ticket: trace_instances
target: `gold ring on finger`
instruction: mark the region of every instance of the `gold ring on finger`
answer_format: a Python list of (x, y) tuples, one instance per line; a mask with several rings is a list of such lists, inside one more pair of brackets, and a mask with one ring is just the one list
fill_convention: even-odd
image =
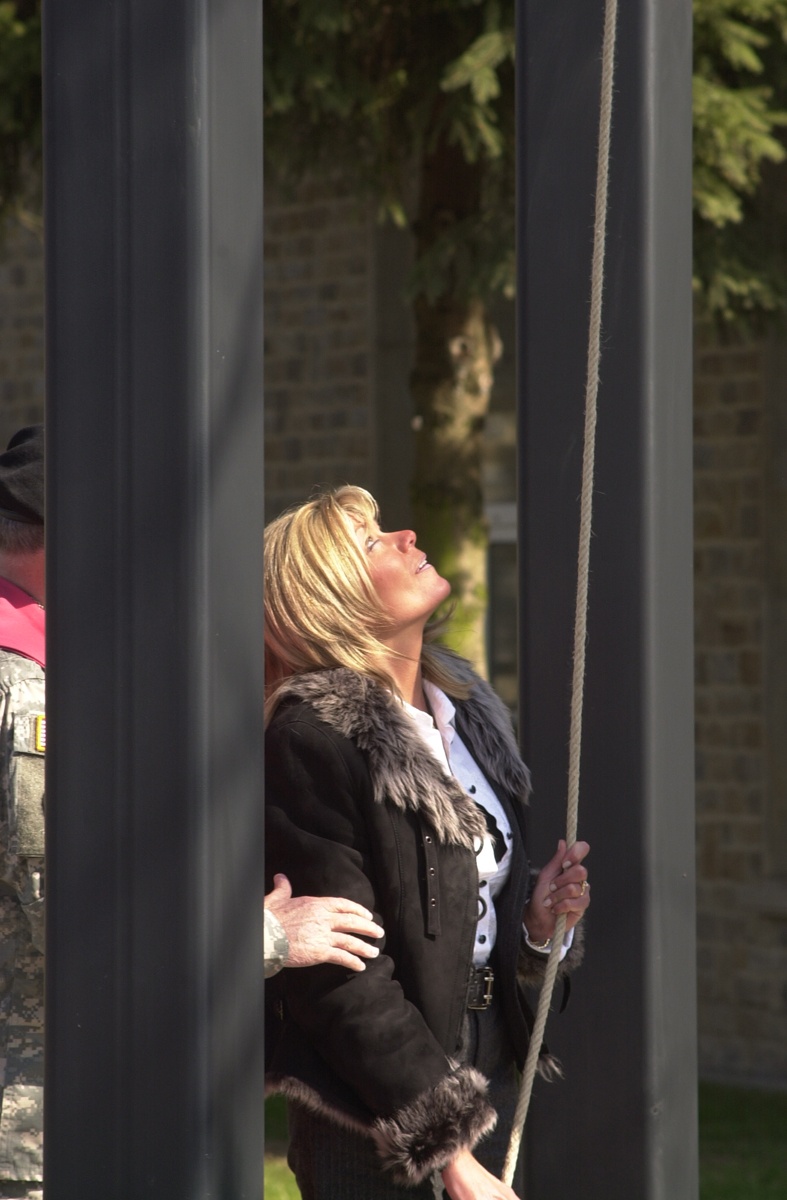
[(588, 883), (587, 880), (583, 880), (581, 885), (580, 892), (580, 896), (584, 896), (585, 893), (588, 887)]

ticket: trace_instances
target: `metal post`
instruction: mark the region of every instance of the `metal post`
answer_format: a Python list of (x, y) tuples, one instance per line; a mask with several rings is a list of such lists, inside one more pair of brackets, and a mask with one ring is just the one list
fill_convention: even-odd
[(49, 669), (47, 1043), (45, 1163), (47, 1200), (259, 1198), (262, 1186), (262, 761), (262, 377), (261, 0), (61, 0), (45, 9), (45, 74), (48, 376), (48, 597)]
[[(550, 1020), (546, 1038), (565, 1066), (566, 1082), (535, 1089), (527, 1146), (528, 1200), (689, 1199), (697, 1195), (694, 886), (691, 418), (691, 6), (688, 0), (625, 0), (619, 11), (593, 545), (591, 553), (590, 614), (579, 835), (590, 842), (593, 902), (588, 921), (588, 950), (566, 1014)], [(519, 256), (521, 663), (524, 746), (534, 772), (535, 800), (538, 859), (552, 853), (564, 820), (581, 447), (598, 111), (603, 0), (522, 1), (519, 10), (519, 115), (520, 145)]]

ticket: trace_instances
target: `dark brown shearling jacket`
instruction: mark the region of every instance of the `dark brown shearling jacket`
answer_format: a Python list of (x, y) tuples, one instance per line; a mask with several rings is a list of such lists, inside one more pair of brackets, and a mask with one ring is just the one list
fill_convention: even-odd
[[(400, 1181), (415, 1184), (443, 1166), (462, 1148), (471, 1148), (495, 1122), (482, 1074), (458, 1062), (477, 919), (478, 878), (472, 839), (486, 830), (482, 815), (457, 782), (440, 768), (395, 700), (376, 681), (345, 668), (298, 676), (290, 680), (266, 734), (266, 778), (268, 887), (274, 871), (288, 875), (295, 895), (347, 896), (368, 907), (386, 930), (380, 956), (359, 973), (329, 965), (284, 972), (267, 985), (269, 1087), (375, 1139), (382, 1159)], [(524, 1061), (532, 1019), (522, 988), (523, 982), (539, 982), (545, 960), (524, 950), (521, 921), (530, 886), (525, 821), (530, 777), (517, 752), (507, 710), (487, 685), (459, 660), (473, 693), (456, 703), (458, 732), (506, 809), (514, 834), (512, 871), (497, 904), (498, 931), (493, 960), (497, 988), (520, 1065)], [(569, 970), (579, 959), (578, 939), (560, 969)]]

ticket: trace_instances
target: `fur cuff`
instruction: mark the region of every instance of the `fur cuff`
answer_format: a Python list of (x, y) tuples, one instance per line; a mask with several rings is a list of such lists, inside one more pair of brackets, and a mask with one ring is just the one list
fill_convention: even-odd
[[(540, 988), (545, 972), (548, 955), (535, 952), (528, 950), (523, 941), (523, 948), (519, 956), (518, 973), (521, 980), (526, 986)], [(563, 978), (579, 966), (584, 956), (584, 919), (574, 927), (574, 939), (571, 947), (558, 967), (557, 976), (558, 981)]]
[(470, 1066), (455, 1068), (450, 1075), (391, 1117), (377, 1119), (372, 1134), (384, 1166), (390, 1169), (397, 1182), (411, 1186), (426, 1180), (434, 1170), (440, 1171), (462, 1149), (473, 1149), (478, 1140), (495, 1127), (497, 1116), (487, 1098), (487, 1081), (483, 1075)]
[(537, 1072), (539, 1076), (549, 1083), (555, 1082), (564, 1078), (564, 1073), (561, 1062), (553, 1055), (543, 1050), (539, 1056), (537, 1067)]

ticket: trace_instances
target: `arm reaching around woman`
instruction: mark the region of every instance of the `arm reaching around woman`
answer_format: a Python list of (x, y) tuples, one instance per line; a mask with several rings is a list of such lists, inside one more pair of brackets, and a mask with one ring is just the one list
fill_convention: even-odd
[(380, 939), (384, 930), (373, 921), (372, 913), (352, 900), (329, 897), (293, 897), (289, 881), (284, 874), (274, 876), (274, 889), (265, 898), (265, 973), (267, 978), (283, 967), (303, 967), (328, 962), (355, 971), (365, 971), (364, 959), (376, 958), (380, 950), (361, 938)]

